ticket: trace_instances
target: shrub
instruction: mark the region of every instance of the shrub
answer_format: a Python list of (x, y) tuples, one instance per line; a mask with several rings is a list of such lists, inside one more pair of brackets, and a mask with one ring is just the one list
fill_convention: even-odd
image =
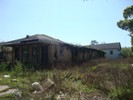
[(132, 57), (132, 55), (131, 48), (130, 48), (124, 47), (126, 48), (122, 48), (121, 53), (122, 57), (127, 58), (128, 57)]
[(24, 75), (23, 64), (21, 62), (17, 62), (14, 66), (14, 68), (12, 70), (12, 76), (15, 77), (16, 77)]
[(3, 62), (0, 64), (0, 71), (6, 71), (10, 68), (7, 67), (9, 67), (7, 63)]

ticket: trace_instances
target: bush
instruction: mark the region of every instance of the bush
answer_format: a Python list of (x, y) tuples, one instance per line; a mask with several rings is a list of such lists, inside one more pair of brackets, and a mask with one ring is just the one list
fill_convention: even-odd
[(12, 76), (17, 77), (23, 75), (24, 75), (23, 64), (21, 62), (17, 62), (14, 66), (14, 68), (12, 70)]
[(122, 48), (121, 53), (122, 57), (127, 58), (127, 57), (131, 57), (132, 56), (131, 49), (131, 48), (124, 47), (126, 48)]
[(7, 71), (9, 68), (8, 69), (9, 65), (7, 63), (3, 62), (0, 64), (0, 71)]

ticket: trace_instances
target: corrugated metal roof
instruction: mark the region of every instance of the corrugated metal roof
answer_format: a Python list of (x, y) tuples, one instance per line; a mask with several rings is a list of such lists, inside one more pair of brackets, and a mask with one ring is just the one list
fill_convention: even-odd
[(2, 43), (5, 45), (10, 45), (23, 44), (37, 43), (44, 43), (53, 44), (66, 43), (58, 39), (53, 38), (49, 36), (41, 34), (35, 34), (37, 35), (30, 36), (28, 35), (24, 38), (19, 39), (7, 42)]
[(24, 44), (39, 43), (55, 44), (59, 44), (66, 45), (77, 48), (89, 50), (94, 50), (98, 51), (102, 53), (104, 53), (104, 52), (98, 49), (85, 47), (86, 46), (80, 46), (67, 43), (62, 41), (58, 39), (53, 38), (49, 36), (42, 34), (35, 34), (37, 35), (29, 36), (28, 35), (24, 38), (19, 39), (7, 42), (0, 43), (0, 45), (9, 46), (20, 45)]
[(121, 49), (121, 46), (119, 42), (115, 43), (108, 43), (104, 44), (92, 45), (88, 46), (91, 48), (93, 48), (101, 50), (114, 49)]
[(87, 49), (95, 50), (103, 52), (103, 51), (100, 50), (96, 48), (90, 48), (83, 46), (79, 46), (67, 43), (62, 41), (58, 39), (53, 38), (49, 36), (42, 34), (35, 34), (37, 35), (29, 36), (28, 35), (24, 38), (23, 38), (11, 41), (0, 43), (0, 45), (10, 46), (17, 45), (27, 44), (36, 43), (40, 43), (55, 44), (60, 44), (67, 45), (78, 48)]

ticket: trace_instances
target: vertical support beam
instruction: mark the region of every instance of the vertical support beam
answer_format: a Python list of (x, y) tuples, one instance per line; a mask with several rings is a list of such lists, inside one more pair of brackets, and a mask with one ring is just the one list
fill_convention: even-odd
[(11, 62), (13, 65), (14, 60), (13, 62), (14, 58), (13, 55), (14, 47), (12, 47), (12, 58)]
[(22, 64), (23, 62), (23, 46), (22, 44), (21, 53), (22, 54), (21, 58)]

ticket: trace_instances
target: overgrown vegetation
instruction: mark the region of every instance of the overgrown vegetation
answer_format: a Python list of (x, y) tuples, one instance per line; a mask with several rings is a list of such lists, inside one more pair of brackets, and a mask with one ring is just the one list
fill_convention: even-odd
[[(49, 98), (54, 99), (59, 93), (61, 91), (66, 94), (68, 99), (77, 93), (82, 93), (87, 94), (88, 98), (92, 93), (96, 93), (99, 92), (107, 99), (116, 100), (114, 99), (125, 100), (132, 100), (133, 98), (133, 66), (131, 65), (133, 62), (131, 58), (129, 59), (123, 59), (115, 61), (103, 60), (104, 59), (99, 60), (91, 61), (78, 66), (79, 65), (74, 65), (70, 67), (66, 66), (62, 68), (45, 69), (45, 70), (40, 71), (36, 71), (24, 69), (23, 68), (24, 65), (19, 62), (16, 64), (12, 70), (4, 70), (7, 69), (7, 64), (1, 63), (3, 64), (0, 64), (1, 71), (0, 76), (0, 85), (8, 85), (12, 88), (18, 88), (22, 93), (22, 99), (29, 99), (33, 98), (36, 99), (40, 98), (41, 99), (47, 96), (49, 96)], [(55, 85), (47, 90), (42, 94), (36, 95), (38, 94), (33, 94), (33, 91), (36, 89), (30, 85), (34, 82), (40, 82), (40, 84), (43, 84), (44, 80), (49, 77), (49, 78), (54, 81)], [(7, 74), (11, 76), (10, 78), (3, 78), (3, 74), (4, 75)], [(15, 78), (19, 81), (15, 82), (13, 82), (10, 80)], [(10, 96), (7, 97), (10, 98)]]
[(132, 55), (131, 48), (129, 47), (124, 47), (126, 48), (122, 48), (121, 52), (121, 56), (124, 58), (132, 57)]

